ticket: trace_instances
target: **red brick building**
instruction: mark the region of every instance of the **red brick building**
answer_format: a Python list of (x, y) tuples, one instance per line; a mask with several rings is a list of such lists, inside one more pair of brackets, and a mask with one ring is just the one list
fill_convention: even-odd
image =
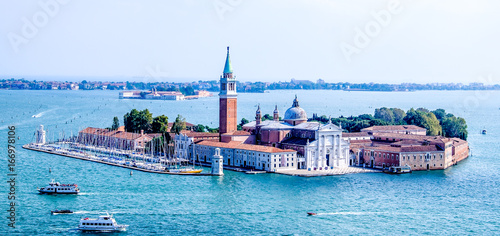
[[(456, 138), (447, 138), (440, 136), (430, 136), (410, 134), (404, 134), (388, 132), (379, 132), (373, 134), (370, 141), (364, 140), (351, 140), (350, 149), (353, 164), (376, 168), (383, 168), (391, 166), (410, 166), (412, 170), (422, 170), (445, 169), (465, 159), (469, 156), (469, 147), (467, 141)], [(389, 127), (388, 130), (395, 130)]]

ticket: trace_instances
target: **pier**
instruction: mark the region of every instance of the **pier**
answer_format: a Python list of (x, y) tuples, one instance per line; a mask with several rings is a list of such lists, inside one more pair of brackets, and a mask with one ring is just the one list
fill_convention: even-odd
[(332, 176), (339, 175), (351, 174), (364, 173), (382, 173), (382, 171), (380, 170), (366, 168), (358, 167), (354, 167), (350, 166), (352, 167), (336, 168), (326, 170), (322, 170), (310, 171), (304, 169), (290, 170), (280, 170), (275, 173), (293, 176), (308, 177)]
[(41, 152), (63, 156), (69, 157), (82, 160), (95, 162), (115, 166), (135, 170), (144, 172), (160, 174), (178, 175), (203, 176), (213, 176), (209, 173), (186, 173), (166, 172), (168, 171), (149, 169), (136, 167), (124, 164), (120, 164), (101, 160), (93, 158), (89, 156), (83, 156), (71, 153), (67, 151), (52, 150), (45, 148), (44, 150), (43, 145), (37, 145), (27, 144), (22, 147), (25, 149)]

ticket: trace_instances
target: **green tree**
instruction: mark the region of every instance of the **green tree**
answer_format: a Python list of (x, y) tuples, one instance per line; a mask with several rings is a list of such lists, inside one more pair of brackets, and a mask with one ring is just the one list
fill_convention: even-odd
[(406, 114), (402, 109), (396, 108), (391, 108), (391, 110), (393, 114), (394, 120), (393, 124), (398, 125), (400, 125), (405, 124), (404, 120), (403, 120), (406, 115)]
[(119, 118), (115, 116), (113, 119), (113, 123), (111, 128), (112, 130), (116, 130), (118, 129), (120, 125), (119, 122)]
[(168, 117), (164, 115), (160, 115), (162, 116), (158, 116), (153, 119), (151, 127), (152, 127), (152, 132), (155, 133), (166, 133), (168, 128)]
[(442, 119), (445, 118), (447, 114), (445, 110), (443, 109), (437, 109), (431, 112), (436, 116), (436, 118), (440, 121), (444, 120)]
[(460, 138), (464, 140), (467, 140), (468, 134), (467, 129), (467, 125), (465, 119), (458, 117), (458, 118), (454, 116), (450, 117), (445, 117), (442, 122), (443, 135), (447, 137), (455, 137)]
[(412, 107), (407, 113), (406, 117), (404, 119), (405, 122), (410, 125), (414, 125), (428, 129), (427, 130), (427, 135), (442, 135), (442, 129), (440, 125), (439, 121), (434, 114), (430, 112), (426, 109), (420, 108), (416, 110), (415, 111)]
[(266, 114), (262, 117), (262, 121), (269, 120), (273, 120), (273, 117), (268, 114)]
[(374, 119), (369, 121), (370, 126), (385, 126), (389, 124), (385, 121), (380, 119)]
[(249, 123), (249, 120), (248, 120), (244, 118), (242, 118), (240, 124), (240, 126), (244, 126), (245, 124)]
[(358, 118), (358, 119), (363, 120), (371, 120), (375, 118), (370, 114), (361, 114), (363, 115), (359, 115)]
[(383, 108), (375, 109), (375, 113), (374, 118), (382, 120), (389, 124), (395, 123), (394, 122), (394, 115), (392, 110), (385, 107), (381, 107)]
[(186, 129), (186, 122), (184, 118), (180, 115), (179, 114), (176, 118), (176, 119), (171, 128), (170, 132), (177, 134), (180, 134), (181, 131)]
[(130, 112), (125, 114), (124, 117), (124, 123), (126, 131), (131, 132), (139, 132), (142, 130), (148, 134), (151, 130), (151, 126), (153, 118), (152, 119), (152, 114), (146, 109), (142, 111), (139, 111), (133, 108)]
[(204, 125), (200, 124), (198, 124), (198, 125), (194, 127), (194, 131), (197, 132), (205, 132), (205, 128), (206, 129)]

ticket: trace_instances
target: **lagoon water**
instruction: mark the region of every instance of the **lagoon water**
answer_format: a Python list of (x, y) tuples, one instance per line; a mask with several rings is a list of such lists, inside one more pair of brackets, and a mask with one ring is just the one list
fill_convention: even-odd
[[(49, 139), (75, 134), (84, 127), (110, 127), (114, 116), (121, 117), (132, 108), (141, 109), (148, 108), (154, 116), (166, 114), (172, 122), (179, 113), (191, 123), (216, 127), (218, 123), (218, 97), (180, 101), (120, 100), (116, 91), (17, 91), (1, 90), (0, 97), (1, 121), (0, 125), (1, 161), (0, 207), (1, 211), (0, 235), (20, 235), (51, 234), (74, 235), (80, 218), (97, 216), (107, 210), (114, 215), (118, 223), (131, 225), (124, 235), (302, 235), (369, 234), (378, 235), (415, 234), (492, 235), (500, 233), (500, 147), (498, 143), (500, 136), (500, 91), (347, 92), (343, 91), (273, 91), (261, 94), (238, 94), (238, 118), (254, 119), (257, 103), (263, 112), (271, 114), (277, 104), (282, 116), (296, 95), (310, 118), (313, 113), (335, 117), (372, 113), (378, 107), (396, 107), (404, 109), (423, 107), (430, 109), (442, 108), (467, 120), (471, 155), (468, 159), (444, 171), (424, 171), (400, 176), (377, 173), (308, 178), (268, 174), (250, 175), (226, 170), (223, 177), (202, 176), (198, 177), (160, 175), (135, 171), (131, 177), (127, 169), (21, 149), (21, 145), (34, 141), (34, 130), (41, 124), (45, 125)], [(7, 164), (7, 125), (15, 125), (18, 139), (16, 144), (17, 152), (16, 229), (7, 228), (8, 203)], [(35, 188), (44, 186), (52, 179), (64, 183), (77, 183), (83, 192), (77, 196), (38, 195)], [(50, 209), (71, 209), (77, 213), (69, 215), (50, 215)], [(327, 213), (319, 216), (306, 216), (309, 211)], [(489, 130), (486, 136), (479, 133), (483, 128)]]

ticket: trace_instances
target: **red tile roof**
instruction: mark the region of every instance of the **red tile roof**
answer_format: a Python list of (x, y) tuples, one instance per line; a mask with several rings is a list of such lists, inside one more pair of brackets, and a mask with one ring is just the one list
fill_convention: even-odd
[(362, 131), (395, 131), (399, 130), (403, 131), (408, 130), (417, 130), (422, 131), (427, 129), (413, 125), (390, 125), (388, 126), (374, 126), (362, 129)]
[[(144, 136), (139, 133), (134, 133), (122, 131), (104, 129), (98, 128), (88, 127), (78, 133), (82, 133), (95, 135), (111, 137), (117, 138), (130, 140), (134, 140)], [(152, 138), (147, 135), (143, 135), (149, 138)]]
[(343, 131), (342, 136), (343, 137), (369, 137), (370, 135), (366, 132), (360, 132), (344, 133)]
[(219, 142), (211, 141), (205, 140), (207, 141), (201, 141), (197, 143), (197, 145), (201, 145), (215, 147), (223, 148), (236, 149), (254, 151), (270, 153), (279, 153), (292, 152), (296, 152), (295, 150), (287, 149), (281, 149), (273, 147), (258, 145), (244, 144), (240, 142), (236, 141), (224, 142)]

